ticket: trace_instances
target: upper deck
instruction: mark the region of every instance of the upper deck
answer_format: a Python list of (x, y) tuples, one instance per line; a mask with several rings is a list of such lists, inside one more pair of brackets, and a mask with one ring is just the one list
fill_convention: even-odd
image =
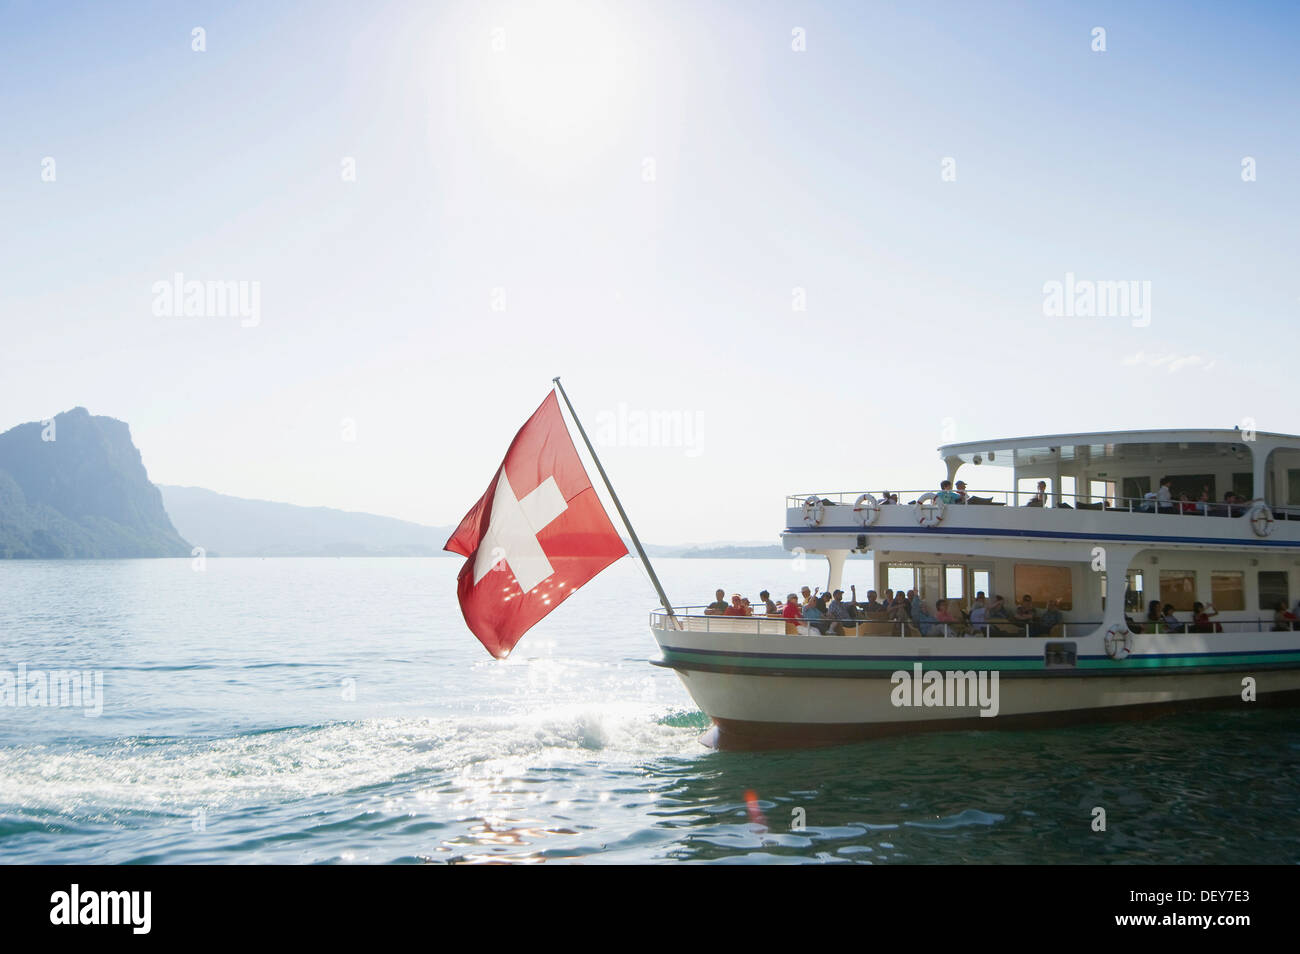
[[(954, 488), (942, 493), (939, 482), (926, 490), (850, 491), (791, 495), (787, 500), (786, 547), (872, 549), (881, 541), (863, 541), (862, 534), (914, 536), (917, 548), (927, 549), (926, 535), (1019, 540), (1121, 542), (1162, 546), (1300, 548), (1300, 436), (1232, 429), (1136, 431), (1056, 435), (949, 444), (938, 449)], [(1004, 485), (996, 490), (973, 489), (978, 478)], [(896, 538), (889, 545), (904, 549), (909, 544)]]

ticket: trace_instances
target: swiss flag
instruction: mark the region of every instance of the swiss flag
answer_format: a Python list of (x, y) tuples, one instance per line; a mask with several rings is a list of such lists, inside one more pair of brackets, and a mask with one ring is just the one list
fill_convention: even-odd
[(565, 424), (554, 390), (518, 432), (486, 492), (464, 518), (443, 549), (469, 557), (458, 577), (458, 599), (468, 627), (494, 656), (504, 659), (527, 631), (574, 592), (627, 551), (590, 482)]

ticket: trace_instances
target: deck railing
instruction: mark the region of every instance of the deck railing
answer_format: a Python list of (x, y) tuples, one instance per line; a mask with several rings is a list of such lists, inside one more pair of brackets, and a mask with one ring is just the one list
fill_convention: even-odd
[[(1050, 639), (1080, 638), (1102, 626), (1101, 620), (1065, 620), (1045, 632), (1041, 623), (1026, 624), (1003, 620), (983, 624), (897, 621), (879, 619), (844, 621), (830, 619), (816, 620), (803, 619), (793, 620), (757, 613), (753, 617), (704, 613), (705, 606), (675, 607), (672, 618), (661, 608), (650, 612), (650, 626), (655, 629), (689, 631), (747, 636), (825, 635), (843, 638), (928, 636), (949, 638), (968, 637), (1028, 637)], [(1274, 631), (1273, 618), (1259, 618), (1216, 621), (1224, 633), (1238, 633)], [(1135, 621), (1143, 635), (1206, 635), (1206, 630), (1196, 630), (1192, 623), (1183, 623), (1176, 629), (1163, 622)], [(842, 626), (852, 627), (856, 632), (846, 634), (835, 630)], [(1290, 624), (1291, 630), (1300, 629), (1300, 624)]]
[[(964, 496), (954, 490), (943, 500), (949, 506), (989, 506), (1120, 512), (1213, 517), (1245, 517), (1259, 500), (1229, 502), (1219, 501), (1174, 501), (1161, 505), (1153, 498), (1115, 497), (1047, 492), (1045, 505), (1034, 502), (1038, 495), (1033, 493), (999, 490), (968, 490)], [(820, 500), (825, 506), (854, 507), (863, 490), (789, 495), (786, 499), (787, 509), (801, 509), (809, 499)], [(914, 506), (922, 496), (941, 494), (936, 489), (870, 492), (881, 506)], [(1300, 520), (1300, 508), (1269, 504), (1275, 519)], [(893, 499), (886, 502), (886, 493)]]

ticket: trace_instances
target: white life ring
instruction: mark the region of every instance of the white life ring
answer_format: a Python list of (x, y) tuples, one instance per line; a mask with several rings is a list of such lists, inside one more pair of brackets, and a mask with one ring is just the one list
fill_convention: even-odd
[(854, 505), (854, 514), (860, 525), (864, 528), (873, 524), (879, 515), (880, 503), (871, 493), (864, 493), (857, 498)]
[(916, 502), (918, 523), (926, 527), (935, 527), (942, 521), (946, 512), (946, 502), (938, 497), (936, 493), (931, 492), (925, 494), (918, 498)]
[(1266, 503), (1261, 501), (1254, 506), (1250, 512), (1250, 521), (1253, 529), (1257, 536), (1265, 537), (1271, 534), (1274, 528), (1275, 519)]
[(810, 496), (804, 501), (803, 508), (803, 518), (805, 523), (810, 526), (815, 526), (820, 525), (824, 517), (825, 505), (819, 497), (815, 496)]
[(1105, 651), (1109, 657), (1118, 661), (1127, 658), (1132, 653), (1131, 633), (1126, 627), (1117, 624), (1110, 627), (1107, 631), (1105, 639)]

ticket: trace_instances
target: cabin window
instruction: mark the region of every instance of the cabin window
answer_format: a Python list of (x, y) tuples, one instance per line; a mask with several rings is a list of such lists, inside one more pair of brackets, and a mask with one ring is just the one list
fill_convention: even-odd
[(1213, 473), (1202, 475), (1170, 475), (1172, 479), (1171, 493), (1173, 501), (1178, 501), (1181, 494), (1186, 494), (1189, 501), (1197, 501), (1203, 491), (1208, 491), (1209, 499), (1215, 500), (1215, 481)]
[(1217, 571), (1211, 573), (1211, 601), (1217, 610), (1245, 610), (1244, 573), (1238, 572)]
[(1069, 611), (1072, 607), (1072, 580), (1070, 567), (1032, 564), (1016, 564), (1014, 569), (1015, 587), (1015, 598), (1018, 602), (1025, 594), (1029, 595), (1034, 606), (1045, 606), (1050, 599), (1060, 600), (1060, 609)]
[(1280, 601), (1286, 607), (1290, 607), (1288, 576), (1287, 571), (1259, 571), (1258, 576), (1258, 609), (1273, 612)]
[(1124, 497), (1130, 500), (1140, 500), (1151, 490), (1150, 477), (1145, 476), (1125, 477), (1122, 483)]
[(1175, 611), (1186, 612), (1191, 611), (1196, 600), (1196, 577), (1194, 571), (1169, 570), (1160, 570), (1160, 599), (1162, 603), (1171, 604)]
[(1101, 502), (1108, 506), (1113, 506), (1117, 490), (1115, 480), (1090, 480), (1089, 485), (1089, 492), (1092, 503)]
[(958, 565), (950, 565), (945, 567), (945, 598), (959, 602), (963, 602), (965, 597), (965, 567)]
[(1288, 493), (1288, 503), (1294, 505), (1300, 505), (1300, 469), (1287, 469)]
[(1145, 609), (1144, 586), (1143, 572), (1139, 570), (1129, 570), (1127, 574), (1127, 583), (1125, 597), (1125, 609), (1131, 612)]
[(1045, 668), (1075, 667), (1077, 662), (1077, 644), (1073, 642), (1047, 642), (1045, 646)]
[(991, 578), (989, 570), (977, 570), (972, 571), (972, 593), (983, 592), (991, 600), (994, 595), (991, 591)]
[(1232, 491), (1239, 496), (1249, 500), (1254, 498), (1254, 487), (1253, 474), (1250, 472), (1241, 472), (1232, 474)]
[(892, 590), (905, 593), (916, 586), (914, 568), (909, 565), (902, 565), (888, 564), (885, 569), (885, 587)]

